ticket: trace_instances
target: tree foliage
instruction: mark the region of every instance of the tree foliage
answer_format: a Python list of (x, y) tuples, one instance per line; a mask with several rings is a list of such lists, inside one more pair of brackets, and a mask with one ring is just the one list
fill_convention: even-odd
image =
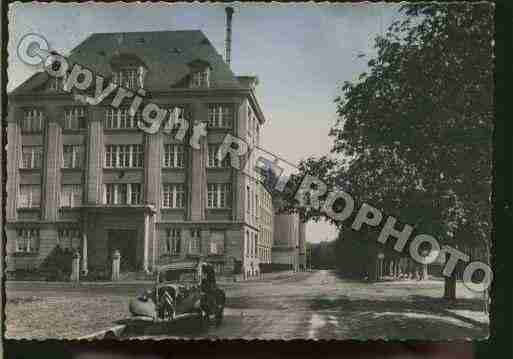
[(345, 187), (352, 195), (435, 235), (441, 240), (451, 242), (488, 241), (490, 224), (491, 164), (493, 114), (493, 6), (485, 3), (425, 4), (409, 4), (402, 7), (403, 19), (392, 24), (384, 35), (375, 40), (377, 56), (368, 62), (368, 71), (360, 76), (358, 81), (343, 83), (340, 96), (336, 100), (338, 119), (330, 132), (334, 140), (333, 152), (335, 161), (325, 157), (317, 160), (311, 159), (303, 163), (303, 173), (311, 173), (327, 181), (329, 185)]
[[(337, 99), (339, 119), (332, 131), (335, 141), (333, 152), (353, 158), (348, 175), (359, 185), (358, 192), (392, 212), (401, 211), (401, 217), (419, 216), (419, 220), (407, 218), (415, 223), (421, 221), (443, 240), (471, 240), (455, 235), (462, 231), (477, 234), (476, 227), (488, 227), (491, 174), (491, 147), (493, 112), (493, 17), (491, 4), (447, 4), (432, 3), (406, 5), (402, 9), (407, 19), (392, 24), (386, 34), (376, 40), (377, 58), (369, 61), (369, 72), (360, 83), (344, 83), (342, 96)], [(486, 230), (480, 230), (484, 240)]]
[[(458, 246), (490, 245), (490, 219), (492, 134), (494, 113), (493, 100), (493, 5), (489, 3), (417, 3), (404, 5), (401, 10), (403, 17), (391, 25), (386, 32), (375, 40), (377, 55), (368, 61), (368, 71), (360, 75), (357, 81), (343, 83), (336, 101), (338, 118), (330, 133), (334, 141), (331, 157), (305, 160), (301, 165), (301, 174), (311, 174), (325, 181), (331, 189), (339, 187), (352, 194), (359, 204), (364, 201), (382, 210), (385, 215), (392, 215), (402, 222), (413, 225), (417, 231), (434, 235), (440, 242)], [(323, 213), (310, 210), (302, 212), (305, 218), (319, 219)], [(291, 193), (282, 197), (292, 209), (296, 203), (292, 199)], [(342, 228), (347, 224), (336, 223)], [(297, 187), (297, 180), (291, 184)]]

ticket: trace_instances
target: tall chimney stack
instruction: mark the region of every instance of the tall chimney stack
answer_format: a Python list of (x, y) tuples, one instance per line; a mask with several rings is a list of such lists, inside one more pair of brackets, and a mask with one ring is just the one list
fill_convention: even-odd
[(225, 50), (225, 59), (226, 63), (230, 66), (231, 58), (231, 44), (232, 22), (232, 18), (234, 10), (232, 7), (227, 7), (225, 8), (226, 14), (226, 29)]

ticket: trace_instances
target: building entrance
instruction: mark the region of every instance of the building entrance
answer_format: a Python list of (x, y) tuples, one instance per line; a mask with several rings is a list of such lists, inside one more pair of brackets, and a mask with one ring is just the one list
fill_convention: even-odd
[(112, 263), (112, 256), (115, 249), (119, 250), (121, 256), (120, 267), (120, 271), (124, 272), (135, 271), (137, 270), (136, 248), (137, 232), (136, 230), (108, 230), (108, 254), (109, 263)]

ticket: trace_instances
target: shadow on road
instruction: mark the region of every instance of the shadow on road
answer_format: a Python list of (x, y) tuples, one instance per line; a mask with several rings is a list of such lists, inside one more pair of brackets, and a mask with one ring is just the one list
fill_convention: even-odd
[(326, 312), (339, 318), (339, 322), (344, 323), (362, 338), (370, 338), (383, 337), (383, 328), (387, 328), (386, 333), (386, 338), (414, 338), (418, 336), (428, 340), (459, 338), (487, 338), (489, 329), (488, 324), (452, 312), (449, 310), (466, 310), (474, 312), (480, 312), (482, 308), (482, 302), (478, 299), (461, 299), (454, 303), (441, 299), (416, 295), (411, 295), (403, 299), (398, 300), (390, 299), (383, 300), (377, 299), (356, 299), (345, 296), (338, 296), (334, 298), (316, 298), (310, 301), (310, 309), (314, 312)]
[(116, 322), (116, 324), (127, 324), (126, 328), (120, 337), (145, 336), (157, 336), (192, 338), (196, 338), (204, 336), (207, 336), (210, 327), (214, 327), (214, 325), (201, 326), (200, 321), (194, 318), (190, 318), (169, 322), (153, 323), (149, 322), (136, 324), (128, 320), (121, 320)]

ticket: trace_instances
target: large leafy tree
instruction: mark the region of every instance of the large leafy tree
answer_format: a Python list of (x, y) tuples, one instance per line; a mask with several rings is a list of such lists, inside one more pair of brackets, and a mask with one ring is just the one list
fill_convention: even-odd
[[(333, 152), (353, 158), (349, 172), (352, 182), (359, 184), (358, 192), (364, 196), (370, 196), (387, 210), (400, 213), (401, 218), (428, 229), (442, 241), (457, 247), (463, 242), (467, 244), (476, 242), (489, 243), (491, 165), (491, 147), (493, 112), (493, 9), (491, 5), (466, 3), (452, 4), (409, 4), (401, 8), (406, 18), (391, 25), (386, 34), (376, 40), (377, 57), (369, 61), (369, 72), (362, 75), (357, 83), (346, 82), (343, 87), (343, 95), (337, 99), (339, 119), (332, 132), (335, 142)], [(455, 294), (454, 278), (446, 282), (445, 296), (452, 298)]]
[[(489, 249), (491, 173), (491, 146), (493, 119), (493, 6), (485, 3), (420, 3), (404, 5), (401, 9), (404, 18), (392, 24), (384, 35), (377, 38), (375, 43), (377, 55), (368, 61), (368, 72), (361, 74), (357, 81), (345, 82), (336, 103), (339, 117), (331, 132), (334, 142), (333, 152), (335, 161), (326, 157), (308, 160), (302, 163), (302, 174), (309, 173), (327, 181), (330, 187), (342, 186), (354, 196), (375, 206), (422, 231), (434, 235), (442, 242), (456, 247), (482, 245)], [(455, 277), (446, 280), (445, 297), (455, 298)], [(310, 211), (302, 215), (316, 219), (322, 214)]]

